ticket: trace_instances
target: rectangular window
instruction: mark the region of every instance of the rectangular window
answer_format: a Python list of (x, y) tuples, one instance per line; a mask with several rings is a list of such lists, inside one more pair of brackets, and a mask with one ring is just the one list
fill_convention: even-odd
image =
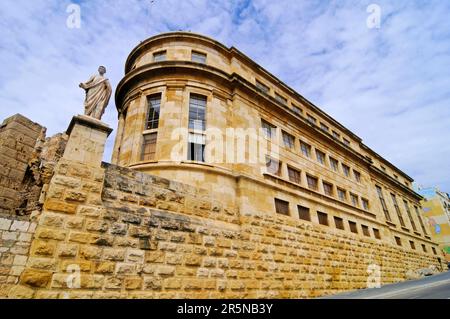
[(354, 233), (358, 233), (357, 226), (358, 225), (354, 222), (350, 221), (349, 222), (350, 231)]
[(156, 62), (165, 61), (166, 59), (166, 51), (159, 51), (161, 52), (157, 52), (153, 54), (153, 61)]
[(408, 202), (405, 200), (403, 200), (403, 201), (405, 208), (406, 211), (412, 227), (414, 231), (417, 231), (417, 228), (412, 215), (410, 209)]
[(310, 211), (309, 208), (302, 206), (298, 205), (298, 210), (299, 218), (303, 220), (310, 221), (311, 219), (310, 215)]
[(301, 151), (304, 156), (309, 157), (310, 157), (311, 151), (311, 146), (303, 142), (300, 142)]
[(394, 178), (398, 180), (398, 176), (395, 174), (393, 174)]
[(339, 229), (344, 230), (344, 226), (343, 219), (339, 217), (336, 217), (335, 215), (334, 219), (335, 225), (337, 229)]
[(266, 165), (267, 173), (279, 176), (281, 175), (281, 163), (277, 160), (274, 159), (269, 156), (266, 156)]
[(353, 170), (354, 176), (356, 181), (359, 183), (361, 182), (361, 174), (357, 171)]
[(313, 190), (317, 190), (318, 188), (318, 179), (309, 175), (305, 176), (307, 177), (307, 183), (309, 188)]
[(205, 135), (201, 134), (189, 133), (188, 142), (188, 160), (201, 162), (205, 162), (204, 154), (205, 148)]
[(201, 63), (205, 64), (206, 62), (206, 54), (194, 51), (192, 51), (191, 56), (191, 61), (194, 62)]
[(146, 129), (157, 129), (159, 124), (160, 107), (161, 101), (161, 94), (156, 94), (148, 97), (148, 108), (146, 125)]
[(338, 172), (338, 168), (339, 162), (335, 159), (331, 157), (329, 157), (330, 163), (330, 165), (333, 171)]
[(396, 211), (399, 221), (402, 227), (406, 227), (400, 210), (397, 202), (396, 197), (395, 195), (391, 193), (391, 198), (394, 205), (394, 207)]
[(350, 170), (349, 166), (348, 166), (344, 164), (342, 164), (342, 169), (345, 176), (348, 177), (350, 176)]
[(331, 184), (324, 182), (323, 181), (323, 186), (325, 195), (329, 196), (333, 196), (333, 188), (332, 184)]
[(418, 219), (421, 226), (422, 231), (424, 235), (427, 235), (427, 232), (422, 219), (420, 215), (419, 210), (417, 206), (414, 206), (415, 211)]
[(387, 221), (391, 221), (391, 218), (385, 202), (385, 201), (381, 187), (377, 186), (376, 185), (376, 189), (384, 214)]
[(204, 131), (206, 128), (206, 106), (207, 100), (206, 96), (195, 94), (190, 94), (189, 111), (189, 129), (199, 130)]
[(256, 80), (256, 88), (260, 91), (266, 94), (270, 93), (269, 92), (269, 87), (260, 82), (261, 81)]
[(381, 239), (380, 231), (378, 229), (374, 228), (373, 227), (373, 232), (376, 239)]
[(367, 199), (363, 198), (361, 198), (363, 209), (367, 211), (369, 210), (369, 203)]
[(400, 237), (395, 236), (395, 240), (397, 245), (399, 246), (403, 246), (402, 245)]
[(436, 251), (435, 247), (431, 247), (434, 255), (437, 255), (437, 251)]
[(146, 161), (154, 160), (155, 158), (156, 148), (157, 136), (157, 132), (153, 132), (155, 133), (145, 134), (143, 137), (143, 146), (142, 151), (141, 160)]
[(294, 183), (300, 184), (301, 180), (300, 173), (301, 172), (289, 166), (288, 167), (288, 176), (290, 181)]
[(276, 126), (275, 126), (264, 120), (261, 120), (263, 133), (266, 138), (271, 139), (272, 139), (272, 136), (274, 136), (276, 131)]
[(332, 134), (334, 138), (340, 140), (340, 134), (338, 132), (334, 131), (332, 131)]
[(339, 200), (344, 201), (346, 201), (346, 191), (340, 188), (337, 188), (337, 192)]
[(351, 202), (353, 206), (358, 207), (359, 205), (358, 196), (354, 194), (350, 193)]
[(386, 172), (386, 168), (384, 166), (380, 166), (381, 170), (384, 172)]
[(415, 245), (414, 241), (411, 240), (410, 242), (409, 240), (411, 249), (415, 250), (416, 248), (415, 249)]
[(350, 141), (348, 139), (344, 138), (343, 139), (344, 144), (347, 144), (345, 145), (350, 146)]
[(321, 151), (316, 149), (315, 151), (316, 153), (317, 160), (320, 164), (325, 165), (325, 153), (324, 153)]
[(369, 227), (365, 225), (361, 225), (363, 234), (365, 236), (370, 237)]
[(329, 225), (328, 220), (328, 215), (325, 213), (317, 211), (317, 213), (319, 224), (328, 226)]
[(328, 132), (329, 131), (329, 127), (323, 123), (321, 121), (320, 126), (320, 127), (323, 131)]
[(275, 198), (275, 205), (276, 213), (289, 216), (289, 202)]
[(275, 99), (279, 102), (285, 105), (287, 104), (287, 99), (280, 95), (281, 94), (275, 93)]
[(315, 124), (316, 124), (317, 121), (315, 117), (314, 117), (309, 114), (307, 114), (307, 119), (310, 123)]
[(282, 132), (282, 136), (284, 144), (286, 147), (291, 149), (294, 148), (295, 144), (295, 140), (294, 136), (283, 131)]
[(293, 112), (299, 115), (301, 115), (303, 111), (298, 107), (294, 105), (291, 105), (292, 107)]
[(426, 245), (424, 244), (422, 244), (422, 248), (423, 252), (425, 252), (426, 254), (427, 250)]

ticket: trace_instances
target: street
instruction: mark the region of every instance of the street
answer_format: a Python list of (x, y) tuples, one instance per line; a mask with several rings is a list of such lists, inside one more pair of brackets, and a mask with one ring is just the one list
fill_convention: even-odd
[(322, 297), (322, 299), (450, 299), (450, 270), (441, 274), (426, 277), (421, 279), (386, 285), (380, 288), (364, 289), (356, 291), (352, 291), (330, 296)]

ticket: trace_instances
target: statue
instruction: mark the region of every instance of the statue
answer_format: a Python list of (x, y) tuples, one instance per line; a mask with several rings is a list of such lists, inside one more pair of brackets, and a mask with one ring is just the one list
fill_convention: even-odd
[(94, 118), (100, 120), (109, 102), (111, 96), (112, 90), (108, 79), (104, 77), (106, 69), (103, 65), (98, 68), (99, 75), (93, 75), (87, 82), (78, 84), (82, 88), (86, 91), (86, 97), (84, 102), (85, 114), (86, 115)]

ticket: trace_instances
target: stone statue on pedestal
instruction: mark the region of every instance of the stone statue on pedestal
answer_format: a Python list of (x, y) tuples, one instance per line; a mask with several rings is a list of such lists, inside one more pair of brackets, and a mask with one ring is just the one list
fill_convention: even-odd
[(109, 102), (111, 95), (112, 91), (111, 86), (108, 79), (104, 77), (106, 70), (105, 66), (100, 66), (98, 70), (99, 74), (98, 75), (94, 75), (86, 82), (78, 84), (82, 88), (86, 91), (86, 97), (84, 102), (85, 114), (86, 115), (94, 118), (100, 120)]

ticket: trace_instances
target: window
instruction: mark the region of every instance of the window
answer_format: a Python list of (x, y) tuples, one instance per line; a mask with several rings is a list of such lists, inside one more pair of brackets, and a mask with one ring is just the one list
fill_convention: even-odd
[(304, 156), (309, 157), (310, 157), (311, 150), (311, 146), (303, 142), (300, 142), (301, 151)]
[(414, 206), (417, 217), (421, 226), (422, 231), (424, 235), (427, 235), (427, 232), (422, 219), (421, 218), (418, 207), (416, 206)]
[(431, 247), (434, 255), (437, 255), (437, 251), (436, 251), (435, 247)]
[(145, 134), (143, 137), (143, 145), (141, 157), (141, 160), (146, 161), (154, 160), (155, 159), (156, 147), (157, 136), (157, 132), (153, 132), (155, 133)]
[(292, 107), (293, 112), (299, 115), (301, 115), (303, 111), (298, 107), (294, 105), (291, 105)]
[(295, 183), (300, 184), (301, 180), (300, 173), (301, 172), (289, 166), (288, 167), (288, 176), (290, 181)]
[(348, 177), (350, 176), (350, 170), (349, 166), (348, 166), (344, 164), (342, 164), (342, 169), (345, 176)]
[(363, 234), (365, 236), (370, 237), (369, 227), (365, 225), (361, 225)]
[(369, 203), (367, 199), (363, 198), (361, 198), (362, 205), (364, 210), (368, 211), (369, 209)]
[(279, 176), (281, 175), (281, 165), (279, 161), (274, 159), (269, 156), (266, 156), (266, 168), (268, 173), (271, 174)]
[(398, 176), (395, 174), (393, 174), (394, 178), (398, 180)]
[(281, 94), (275, 93), (275, 99), (279, 102), (285, 105), (287, 104), (287, 99), (280, 95)]
[(264, 120), (260, 120), (262, 121), (262, 128), (264, 136), (269, 139), (272, 139), (272, 136), (275, 135), (276, 127)]
[(166, 59), (166, 51), (159, 51), (161, 52), (157, 52), (153, 54), (153, 61), (156, 62), (165, 61)]
[(357, 171), (353, 170), (354, 176), (356, 181), (359, 183), (361, 182), (361, 174)]
[(316, 149), (315, 151), (316, 153), (317, 160), (320, 164), (325, 165), (325, 153), (323, 153), (323, 152)]
[(319, 224), (328, 226), (329, 225), (328, 220), (328, 215), (325, 213), (317, 211), (317, 213)]
[(406, 211), (412, 227), (414, 231), (417, 231), (417, 228), (412, 215), (410, 209), (410, 208), (407, 201), (405, 200), (403, 200), (403, 201), (405, 208)]
[(204, 131), (206, 127), (206, 104), (207, 100), (206, 96), (199, 95), (195, 94), (190, 94), (189, 115), (189, 129), (200, 130)]
[(344, 138), (343, 139), (344, 144), (347, 144), (345, 145), (350, 146), (350, 141), (348, 139)]
[(333, 171), (337, 172), (338, 170), (338, 161), (335, 159), (331, 157), (329, 158), (330, 162), (330, 165)]
[(339, 217), (336, 217), (335, 215), (334, 219), (335, 225), (337, 229), (339, 229), (344, 230), (344, 226), (343, 219)]
[(346, 201), (346, 191), (340, 188), (337, 188), (337, 190), (338, 198), (342, 201)]
[(202, 162), (206, 161), (205, 160), (204, 156), (205, 146), (205, 135), (201, 134), (191, 133), (189, 133), (188, 142), (188, 160)]
[(289, 216), (289, 203), (286, 201), (275, 198), (275, 205), (276, 213)]
[(406, 227), (397, 202), (396, 197), (395, 195), (391, 193), (392, 203), (393, 201), (394, 207), (398, 216), (399, 221), (402, 227)]
[(354, 194), (350, 193), (351, 202), (353, 206), (358, 207), (359, 205), (358, 196)]
[(261, 81), (256, 80), (256, 88), (260, 91), (266, 94), (270, 93), (269, 92), (269, 87), (260, 82)]
[(323, 181), (323, 186), (325, 195), (329, 196), (333, 196), (333, 188), (332, 184), (331, 184), (324, 182)]
[(332, 131), (332, 134), (334, 138), (340, 140), (340, 134), (335, 131)]
[(291, 149), (294, 148), (295, 139), (294, 136), (283, 131), (282, 134), (283, 141), (285, 146)]
[(350, 221), (349, 222), (350, 231), (354, 233), (358, 233), (357, 226), (358, 225), (354, 222)]
[(146, 129), (154, 129), (158, 128), (159, 120), (160, 109), (161, 99), (161, 94), (157, 94), (148, 97), (148, 111), (147, 116)]
[(321, 122), (320, 124), (320, 128), (324, 131), (327, 132), (329, 131), (329, 127), (325, 124)]
[(376, 187), (377, 193), (380, 200), (385, 217), (387, 221), (391, 221), (391, 218), (385, 202), (383, 194), (381, 187), (377, 186)]
[(309, 175), (305, 176), (307, 177), (307, 183), (309, 188), (315, 190), (317, 190), (318, 186), (318, 179)]
[(310, 221), (311, 219), (310, 215), (310, 211), (309, 208), (302, 206), (298, 205), (298, 210), (299, 218), (303, 220)]
[(378, 229), (374, 228), (373, 227), (373, 232), (376, 239), (381, 239), (380, 232)]
[(309, 114), (307, 116), (308, 123), (309, 122), (313, 124), (316, 124), (316, 120), (317, 121), (315, 117), (314, 117)]
[(411, 240), (409, 241), (411, 249), (415, 250), (416, 248), (415, 249), (415, 245), (414, 241)]
[(194, 51), (192, 51), (191, 57), (191, 61), (199, 63), (206, 63), (206, 54)]
[(399, 246), (403, 246), (402, 245), (400, 237), (395, 236), (395, 240), (397, 245)]
[(386, 168), (384, 166), (380, 166), (381, 170), (384, 172), (386, 172)]
[(425, 252), (426, 254), (427, 250), (426, 245), (424, 244), (422, 244), (422, 248), (423, 252)]

